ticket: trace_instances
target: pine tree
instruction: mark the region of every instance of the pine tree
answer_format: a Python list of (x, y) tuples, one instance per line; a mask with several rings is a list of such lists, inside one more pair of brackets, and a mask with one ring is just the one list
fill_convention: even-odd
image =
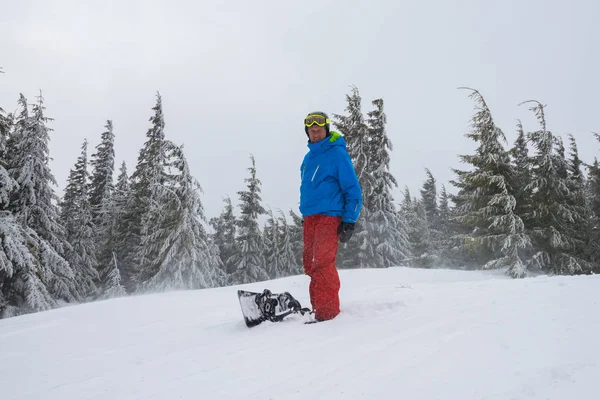
[(280, 228), (280, 245), (279, 249), (281, 268), (281, 276), (287, 276), (300, 274), (302, 271), (301, 262), (297, 261), (296, 250), (299, 244), (295, 242), (295, 226), (288, 223), (283, 212), (280, 209), (279, 213), (278, 224)]
[(386, 131), (387, 118), (383, 108), (383, 99), (376, 99), (371, 103), (375, 106), (375, 110), (368, 112), (368, 120), (370, 143), (368, 169), (368, 173), (372, 178), (370, 196), (365, 207), (369, 210), (365, 218), (369, 235), (367, 243), (372, 249), (374, 267), (388, 267), (397, 265), (405, 259), (410, 257), (407, 227), (399, 216), (395, 207), (392, 192), (397, 185), (397, 181), (390, 171), (390, 157), (389, 153), (393, 148)]
[(111, 262), (108, 270), (103, 268), (99, 271), (101, 275), (100, 278), (103, 287), (110, 286), (110, 271), (116, 265), (119, 270), (119, 281), (122, 282), (122, 269), (119, 264), (119, 260), (125, 260), (130, 251), (131, 245), (129, 231), (131, 224), (127, 208), (131, 195), (131, 191), (126, 163), (123, 161), (120, 168), (117, 182), (111, 195), (108, 209), (109, 211), (107, 218), (109, 222), (106, 235), (107, 239), (103, 244), (102, 261), (104, 263), (106, 254), (110, 254), (111, 258)]
[(368, 127), (365, 123), (361, 105), (362, 100), (357, 87), (353, 86), (351, 95), (346, 95), (347, 105), (345, 109), (349, 115), (332, 114), (335, 118), (334, 125), (346, 139), (348, 151), (353, 161), (358, 164), (357, 169), (362, 171), (367, 162), (368, 156), (368, 146), (363, 145), (368, 139)]
[(4, 110), (0, 107), (0, 317), (13, 314), (6, 311), (14, 309), (10, 304), (10, 299), (9, 290), (10, 280), (18, 268), (28, 268), (27, 264), (32, 263), (33, 261), (27, 247), (22, 227), (15, 221), (11, 213), (7, 210), (12, 192), (17, 188), (17, 184), (11, 177), (6, 169), (6, 143), (11, 125), (10, 120), (10, 116), (5, 116)]
[(10, 176), (7, 170), (7, 163), (6, 144), (12, 124), (12, 115), (7, 116), (2, 108), (0, 108), (0, 210), (2, 210), (8, 206), (11, 194), (17, 187), (16, 183)]
[(98, 264), (97, 270), (102, 277), (106, 276), (112, 262), (113, 254), (113, 249), (108, 248), (108, 244), (111, 240), (110, 236), (111, 214), (111, 196), (114, 189), (113, 179), (114, 171), (114, 138), (112, 121), (108, 120), (105, 126), (106, 131), (102, 133), (100, 144), (96, 146), (96, 153), (92, 154), (90, 163), (92, 168), (89, 189), (89, 200), (92, 211), (93, 221), (95, 227), (96, 257)]
[(429, 242), (428, 240), (426, 251), (428, 255), (427, 262), (430, 266), (438, 266), (442, 261), (440, 251), (441, 242), (440, 219), (440, 213), (438, 204), (437, 185), (436, 180), (430, 170), (427, 167), (425, 170), (427, 177), (422, 186), (420, 191), (421, 199), (420, 201), (424, 212), (427, 223)]
[(211, 218), (209, 222), (215, 232), (211, 236), (212, 241), (218, 247), (223, 267), (224, 272), (228, 275), (232, 274), (235, 270), (235, 266), (231, 263), (231, 258), (235, 252), (235, 246), (236, 230), (235, 217), (233, 211), (233, 205), (229, 196), (223, 200), (225, 204), (223, 210), (219, 216)]
[(431, 240), (431, 236), (425, 208), (422, 202), (411, 196), (409, 189), (405, 186), (404, 195), (399, 214), (404, 221), (407, 227), (408, 241), (410, 248), (410, 256), (403, 261), (409, 262), (413, 265), (419, 267), (432, 267), (434, 259), (430, 258)]
[(91, 157), (90, 163), (93, 169), (91, 177), (89, 201), (94, 214), (94, 223), (98, 226), (104, 225), (103, 220), (103, 206), (107, 204), (114, 189), (113, 179), (115, 158), (113, 124), (111, 120), (107, 120), (105, 127), (106, 131), (102, 133), (100, 144), (96, 146), (96, 152)]
[[(589, 180), (588, 191), (591, 203), (592, 211), (598, 219), (600, 216), (600, 165), (597, 158), (595, 158), (594, 163), (590, 166), (588, 166)], [(600, 134), (594, 133), (594, 134), (597, 139), (600, 143)], [(596, 225), (596, 231), (600, 233), (600, 225)]]
[(61, 202), (61, 212), (60, 217), (62, 225), (66, 228), (66, 239), (71, 245), (65, 254), (65, 258), (73, 268), (76, 281), (81, 293), (84, 297), (93, 296), (97, 293), (97, 284), (100, 278), (97, 271), (96, 248), (96, 227), (93, 221), (92, 210), (88, 197), (89, 181), (87, 150), (87, 139), (82, 144), (81, 153), (69, 175), (64, 196)]
[(374, 231), (376, 227), (370, 226), (371, 216), (370, 210), (363, 205), (360, 217), (355, 224), (354, 234), (347, 243), (340, 243), (338, 255), (336, 259), (338, 268), (342, 269), (355, 269), (374, 268), (376, 260), (375, 248), (371, 242), (371, 235)]
[(274, 216), (273, 212), (270, 208), (266, 213), (268, 217), (264, 228), (263, 229), (264, 257), (266, 262), (265, 270), (271, 279), (279, 278), (283, 276), (282, 265), (280, 261), (280, 256), (281, 246), (280, 242), (281, 230), (279, 224), (279, 220)]
[(593, 164), (588, 166), (588, 172), (589, 178), (587, 188), (588, 186), (587, 192), (590, 200), (592, 211), (596, 217), (600, 217), (600, 163), (597, 158), (595, 158)]
[[(41, 297), (47, 298), (45, 292), (54, 299), (58, 299), (69, 302), (79, 300), (80, 296), (72, 268), (64, 258), (65, 252), (71, 250), (70, 245), (66, 240), (64, 227), (60, 224), (57, 204), (59, 200), (52, 187), (57, 183), (49, 168), (49, 133), (53, 130), (46, 125), (51, 119), (44, 115), (45, 108), (42, 95), (38, 96), (38, 102), (31, 107), (33, 115), (29, 116), (28, 105), (22, 93), (19, 100), (22, 110), (15, 122), (13, 131), (7, 143), (7, 170), (18, 186), (12, 193), (8, 209), (12, 214), (17, 222), (31, 230), (29, 237), (34, 242), (31, 246), (38, 262), (37, 271), (25, 271), (22, 276), (23, 285), (15, 284), (15, 292), (38, 288)], [(36, 276), (36, 281), (27, 281), (26, 275)], [(42, 303), (36, 302), (28, 309), (33, 309)]]
[(517, 128), (518, 135), (513, 147), (509, 152), (514, 173), (512, 187), (516, 203), (515, 210), (515, 214), (521, 218), (527, 228), (529, 222), (526, 217), (530, 213), (532, 208), (531, 199), (532, 194), (528, 185), (532, 180), (529, 154), (529, 150), (527, 146), (527, 139), (521, 121), (518, 119)]
[(131, 193), (124, 218), (127, 225), (121, 231), (126, 233), (122, 246), (128, 250), (123, 259), (119, 259), (121, 276), (125, 287), (130, 292), (136, 289), (136, 277), (143, 273), (145, 277), (150, 277), (157, 273), (157, 270), (142, 271), (150, 267), (151, 263), (156, 260), (157, 254), (150, 252), (150, 247), (157, 249), (143, 237), (156, 230), (165, 204), (161, 204), (161, 200), (169, 201), (167, 197), (161, 197), (166, 179), (166, 166), (165, 125), (163, 113), (161, 95), (157, 93), (156, 105), (152, 109), (155, 113), (150, 119), (152, 125), (148, 130), (146, 135), (147, 139), (139, 153), (136, 167), (130, 179)]
[(365, 122), (362, 112), (361, 97), (357, 88), (353, 86), (351, 95), (346, 95), (347, 105), (346, 109), (348, 116), (334, 114), (336, 128), (343, 134), (347, 144), (347, 150), (352, 161), (363, 193), (363, 205), (360, 218), (355, 225), (354, 234), (348, 243), (340, 245), (339, 255), (337, 259), (339, 268), (372, 268), (375, 255), (374, 247), (369, 245), (369, 236), (368, 225), (370, 210), (369, 202), (372, 189), (373, 176), (370, 172), (369, 167), (370, 147), (369, 128)]
[(449, 196), (444, 185), (442, 183), (441, 187), (439, 199), (439, 212), (440, 230), (443, 238), (446, 239), (448, 234), (450, 230), (450, 214)]
[(30, 117), (27, 101), (21, 93), (19, 101), (22, 111), (15, 123), (15, 129), (9, 138), (8, 145), (8, 171), (18, 184), (18, 190), (13, 193), (11, 204), (11, 211), (21, 223), (31, 228), (50, 244), (60, 254), (64, 254), (65, 248), (68, 244), (64, 240), (65, 235), (64, 228), (58, 223), (58, 210), (54, 203), (60, 200), (50, 185), (58, 185), (49, 167), (49, 133), (53, 130), (45, 125), (53, 119), (44, 116), (43, 98), (39, 95), (38, 103), (33, 105), (33, 115)]
[(57, 258), (57, 253), (31, 229), (24, 226), (15, 220), (9, 211), (0, 211), (0, 319), (27, 313), (47, 310), (57, 307), (58, 303), (50, 290), (63, 289), (60, 285), (63, 280), (55, 278), (53, 273), (48, 266), (65, 261)]
[(452, 213), (449, 202), (450, 201), (450, 197), (447, 192), (444, 184), (441, 185), (439, 200), (439, 240), (436, 246), (439, 246), (438, 251), (440, 255), (440, 265), (449, 266), (447, 267), (455, 266), (454, 245), (452, 237), (455, 233), (454, 226), (452, 220)]
[(165, 159), (173, 160), (171, 166), (176, 173), (169, 175), (164, 186), (157, 191), (158, 203), (162, 205), (160, 215), (152, 229), (148, 231), (143, 230), (142, 246), (147, 253), (155, 255), (140, 273), (139, 282), (144, 290), (158, 291), (207, 288), (221, 286), (226, 282), (226, 276), (222, 269), (217, 246), (210, 242), (201, 222), (205, 220), (203, 209), (199, 194), (201, 188), (197, 181), (192, 177), (182, 149), (165, 140), (165, 145), (168, 152)]
[(574, 253), (575, 247), (575, 240), (569, 231), (569, 227), (574, 223), (579, 223), (581, 218), (568, 202), (569, 192), (567, 180), (562, 176), (566, 170), (565, 161), (557, 151), (559, 143), (553, 133), (547, 129), (543, 105), (536, 101), (530, 101), (536, 104), (529, 109), (536, 115), (540, 125), (540, 130), (528, 133), (528, 139), (535, 149), (535, 154), (531, 159), (533, 178), (527, 190), (531, 190), (533, 207), (527, 218), (530, 223), (529, 234), (534, 242), (535, 253), (531, 260), (533, 265), (543, 270), (559, 274), (571, 274), (582, 273), (591, 269), (591, 265)]
[[(372, 148), (371, 143), (371, 135), (369, 126), (365, 123), (361, 105), (362, 100), (357, 87), (352, 87), (352, 95), (347, 95), (346, 98), (348, 103), (346, 109), (348, 116), (333, 114), (336, 119), (335, 125), (344, 136), (347, 143), (347, 150), (353, 162), (363, 193), (363, 208), (369, 208), (369, 202), (372, 197), (373, 181), (372, 171), (374, 170), (369, 164), (371, 157)], [(390, 144), (388, 139), (381, 145), (385, 152)], [(380, 136), (386, 137), (383, 126), (375, 127), (381, 130)], [(386, 118), (382, 114), (380, 118)], [(375, 112), (383, 113), (382, 110)], [(384, 124), (385, 120), (379, 123)], [(381, 163), (385, 163), (384, 159)]]
[(569, 205), (572, 206), (575, 212), (582, 217), (579, 223), (574, 222), (570, 227), (575, 244), (574, 254), (580, 254), (582, 258), (591, 263), (593, 263), (596, 244), (593, 239), (594, 229), (594, 215), (591, 202), (586, 192), (586, 187), (582, 169), (583, 163), (579, 157), (576, 141), (573, 135), (569, 135), (570, 149), (569, 154), (569, 158), (566, 162), (567, 172), (567, 184), (569, 193), (568, 200)]
[(439, 219), (439, 208), (437, 202), (437, 192), (436, 181), (431, 172), (427, 167), (425, 170), (427, 178), (422, 187), (420, 191), (421, 196), (421, 200), (425, 209), (426, 214), (432, 228), (437, 228), (438, 223)]
[(112, 259), (107, 271), (106, 281), (101, 298), (106, 299), (118, 297), (122, 297), (128, 295), (125, 289), (121, 283), (121, 278), (118, 266), (117, 258), (114, 252)]
[(238, 229), (238, 235), (236, 239), (237, 246), (236, 251), (231, 258), (232, 263), (236, 266), (236, 270), (232, 276), (232, 281), (239, 284), (268, 280), (269, 276), (265, 270), (266, 261), (264, 258), (262, 235), (259, 228), (258, 221), (258, 216), (266, 214), (266, 211), (261, 204), (260, 189), (261, 182), (257, 177), (256, 166), (254, 156), (251, 157), (250, 177), (245, 179), (247, 183), (247, 190), (238, 192), (240, 200), (240, 217), (236, 221), (236, 225)]
[[(24, 313), (46, 310), (56, 307), (57, 303), (47, 288), (55, 278), (47, 268), (48, 263), (54, 261), (53, 257), (56, 253), (52, 251), (44, 251), (45, 247), (41, 240), (32, 229), (19, 223), (14, 217), (10, 210), (11, 198), (18, 188), (18, 184), (8, 171), (9, 165), (9, 159), (7, 149), (8, 138), (13, 126), (13, 118), (11, 114), (5, 115), (4, 110), (0, 107), (0, 318), (5, 318)], [(17, 142), (13, 141), (9, 152), (13, 151)], [(13, 168), (19, 167), (13, 157)], [(41, 259), (42, 253), (48, 256)]]
[(292, 220), (292, 224), (288, 225), (288, 227), (291, 245), (293, 249), (295, 264), (297, 267), (296, 273), (303, 273), (303, 251), (304, 247), (303, 240), (303, 222), (302, 217), (290, 209), (289, 214)]
[(514, 213), (516, 203), (511, 186), (514, 175), (508, 153), (503, 147), (500, 140), (507, 142), (504, 134), (495, 124), (486, 102), (478, 91), (467, 88), (472, 92), (470, 96), (477, 104), (477, 111), (472, 119), (472, 131), (465, 135), (479, 144), (475, 155), (460, 155), (462, 161), (473, 165), (473, 171), (462, 171), (454, 169), (458, 179), (452, 182), (460, 191), (455, 197), (457, 205), (457, 221), (472, 232), (468, 235), (485, 263), (483, 268), (506, 268), (507, 274), (517, 278), (526, 276), (526, 269), (518, 250), (528, 247), (530, 242), (524, 231), (524, 225), (520, 217)]
[(594, 264), (593, 269), (595, 273), (600, 273), (600, 164), (597, 158), (594, 158), (594, 163), (588, 166), (588, 173), (589, 177), (586, 186), (586, 197), (588, 198), (591, 211), (591, 217), (590, 224), (593, 229), (590, 239), (591, 245), (590, 253), (593, 264)]
[[(7, 139), (12, 126), (13, 114), (7, 114), (0, 106), (0, 146), (5, 146), (6, 139)], [(5, 147), (0, 147), (0, 152), (2, 152)]]

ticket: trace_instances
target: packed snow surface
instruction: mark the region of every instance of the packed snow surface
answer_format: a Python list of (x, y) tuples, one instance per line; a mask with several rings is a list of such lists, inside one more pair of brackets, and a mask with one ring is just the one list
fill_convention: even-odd
[(304, 306), (308, 306), (308, 276), (298, 276), (267, 282), (205, 290), (133, 296), (62, 308), (56, 310), (0, 320), (0, 396), (3, 400), (174, 399), (378, 399), (503, 399), (599, 399), (600, 359), (600, 276), (541, 277), (513, 280), (497, 272), (477, 272), (393, 268), (377, 270), (340, 270), (342, 313), (332, 321), (306, 325), (300, 316), (289, 317), (282, 323), (264, 323), (249, 330), (242, 321), (236, 289), (290, 291)]

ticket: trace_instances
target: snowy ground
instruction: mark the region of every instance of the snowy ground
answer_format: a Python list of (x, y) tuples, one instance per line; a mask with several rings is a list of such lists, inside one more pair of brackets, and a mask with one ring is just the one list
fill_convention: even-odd
[[(394, 268), (383, 270), (341, 271), (342, 312), (335, 320), (306, 326), (295, 317), (278, 324), (268, 323), (249, 329), (244, 326), (236, 296), (237, 287), (130, 297), (70, 307), (0, 321), (0, 396), (1, 400), (166, 399), (313, 399), (459, 399), (598, 399), (600, 372), (600, 276), (536, 278), (513, 280), (496, 273)], [(253, 290), (290, 291), (306, 306), (308, 277), (298, 276), (275, 281), (241, 286)]]

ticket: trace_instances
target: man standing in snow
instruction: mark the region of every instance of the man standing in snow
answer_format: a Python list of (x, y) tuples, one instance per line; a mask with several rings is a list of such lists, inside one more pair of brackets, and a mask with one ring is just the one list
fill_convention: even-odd
[(305, 131), (309, 139), (308, 147), (309, 151), (304, 158), (301, 168), (300, 209), (303, 219), (304, 238), (303, 261), (304, 272), (311, 278), (309, 292), (316, 321), (330, 320), (340, 313), (339, 295), (340, 283), (336, 265), (336, 257), (338, 249), (338, 240), (345, 244), (351, 237), (362, 206), (362, 192), (350, 157), (346, 150), (346, 140), (338, 133), (330, 130), (330, 120), (324, 112), (312, 112), (305, 117)]

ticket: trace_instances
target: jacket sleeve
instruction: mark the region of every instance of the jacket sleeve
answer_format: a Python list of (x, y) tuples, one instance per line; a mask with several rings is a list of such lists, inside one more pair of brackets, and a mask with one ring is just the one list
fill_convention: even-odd
[(338, 154), (338, 177), (344, 200), (344, 211), (342, 217), (343, 222), (355, 223), (359, 217), (362, 206), (362, 191), (353, 165), (349, 154), (345, 151), (340, 151)]

